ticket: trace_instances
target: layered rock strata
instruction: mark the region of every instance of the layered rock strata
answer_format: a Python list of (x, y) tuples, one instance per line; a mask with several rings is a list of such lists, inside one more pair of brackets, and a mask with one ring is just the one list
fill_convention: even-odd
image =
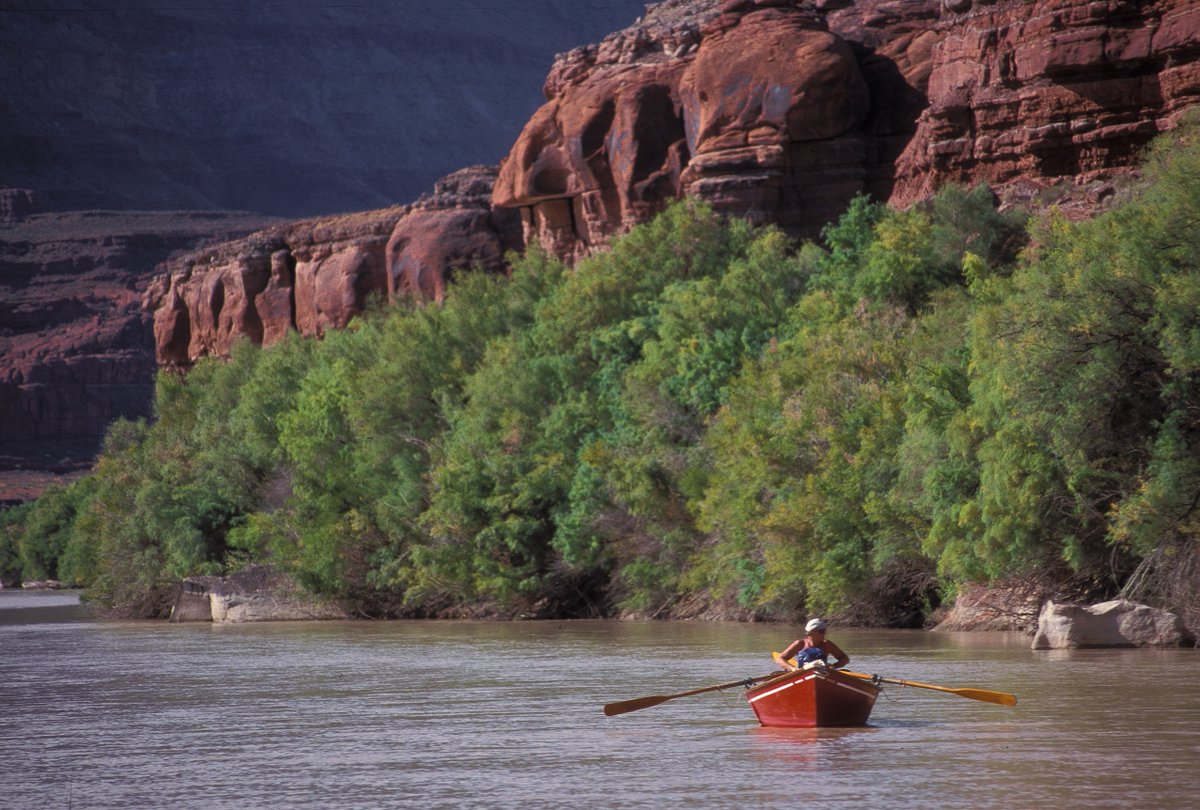
[(31, 214), (32, 194), (17, 192), (0, 197), (18, 203), (7, 207), (7, 221), (0, 223), (0, 502), (19, 501), (36, 495), (59, 475), (89, 467), (110, 422), (119, 417), (134, 418), (150, 415), (155, 372), (153, 337), (140, 299), (158, 264), (174, 252), (191, 248), (213, 238), (228, 239), (267, 225), (270, 219), (230, 214), (98, 212), (66, 214)]
[(897, 183), (890, 202), (903, 206), (924, 198), (948, 182), (972, 183), (985, 180), (1007, 192), (1010, 199), (1030, 198), (1050, 186), (1063, 186), (1067, 203), (1087, 208), (1103, 184), (1126, 173), (1150, 139), (1174, 126), (1182, 112), (1200, 101), (1200, 5), (1191, 0), (1047, 0), (986, 2), (982, 0), (944, 0), (926, 88), (929, 104), (919, 118), (914, 137), (897, 162)]

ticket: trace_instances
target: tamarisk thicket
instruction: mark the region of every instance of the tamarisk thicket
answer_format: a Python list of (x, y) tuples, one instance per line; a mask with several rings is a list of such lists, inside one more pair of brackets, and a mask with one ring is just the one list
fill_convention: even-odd
[(461, 272), (442, 303), (380, 309), (319, 341), (294, 337), (265, 349), (244, 342), (225, 360), (202, 360), (186, 376), (160, 375), (153, 421), (116, 423), (92, 475), (0, 517), (0, 572), (11, 578), (56, 578), (88, 588), (91, 600), (127, 614), (161, 615), (172, 585), (184, 576), (230, 572), (250, 563), (270, 563), (315, 592), (342, 598), (365, 615), (673, 616), (686, 613), (785, 618), (816, 610), (888, 623), (913, 623), (961, 584), (1037, 578), (1064, 594), (1099, 598), (1124, 592), (1164, 607), (1194, 611), (1200, 493), (1200, 145), (1190, 124), (1164, 137), (1146, 154), (1140, 186), (1123, 190), (1118, 204), (1088, 221), (1068, 221), (1051, 208), (1025, 217), (997, 211), (989, 188), (947, 188), (926, 204), (899, 212), (859, 197), (817, 243), (794, 244), (777, 230), (725, 218), (686, 200), (569, 269), (536, 247), (512, 259), (511, 278)]

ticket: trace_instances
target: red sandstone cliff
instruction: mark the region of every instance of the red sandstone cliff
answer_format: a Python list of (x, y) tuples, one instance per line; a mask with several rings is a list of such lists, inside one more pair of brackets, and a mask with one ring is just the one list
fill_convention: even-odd
[(520, 245), (515, 214), (490, 206), (494, 169), (470, 167), (441, 180), (431, 194), (408, 206), (293, 222), (255, 233), (241, 240), (183, 255), (167, 264), (167, 273), (154, 280), (145, 294), (144, 305), (152, 313), (157, 362), (165, 366), (185, 366), (203, 355), (226, 355), (235, 341), (244, 336), (268, 346), (292, 330), (315, 337), (344, 326), (365, 309), (372, 295), (387, 300), (409, 295), (440, 298), (448, 275), (453, 267), (502, 272), (504, 252)]
[(885, 199), (891, 195), (895, 159), (912, 137), (921, 108), (938, 5), (934, 0), (897, 3), (793, 2), (789, 0), (694, 0), (659, 4), (636, 26), (559, 58), (546, 83), (547, 102), (526, 127), (502, 166), (494, 197), (495, 205), (521, 209), (527, 238), (536, 238), (564, 255), (582, 254), (661, 208), (665, 201), (686, 195), (706, 199), (719, 210), (777, 224), (798, 236), (813, 236), (860, 191)]
[(1126, 172), (1148, 140), (1175, 125), (1181, 112), (1200, 100), (1200, 4), (1193, 0), (1034, 0), (999, 2), (980, 0), (945, 0), (927, 86), (929, 105), (919, 118), (916, 133), (898, 161), (893, 203), (902, 206), (923, 198), (945, 183), (987, 180), (1016, 199), (1056, 184), (1085, 205), (1106, 182)]
[(1200, 3), (1185, 0), (666, 0), (629, 28), (557, 58), (545, 83), (546, 103), (532, 116), (497, 172), (469, 170), (447, 179), (432, 198), (412, 206), (284, 227), (173, 265), (145, 297), (154, 317), (159, 363), (184, 365), (205, 354), (224, 353), (239, 334), (268, 343), (292, 327), (308, 335), (345, 324), (371, 294), (441, 296), (447, 274), (465, 266), (501, 270), (503, 251), (535, 239), (567, 259), (584, 255), (680, 196), (695, 196), (728, 213), (778, 225), (799, 237), (813, 237), (859, 192), (906, 206), (949, 182), (990, 181), (1008, 202), (1051, 193), (1067, 205), (1095, 208), (1152, 137), (1171, 127), (1200, 94)]
[(584, 253), (679, 195), (704, 198), (720, 210), (778, 224), (799, 237), (813, 236), (859, 192), (903, 206), (930, 195), (944, 183), (990, 181), (1006, 199), (1019, 200), (1051, 185), (1070, 202), (1091, 203), (1111, 179), (1127, 171), (1149, 139), (1169, 128), (1200, 93), (1200, 5), (1193, 0), (940, 0), (814, 0), (695, 0), (662, 3), (638, 25), (558, 59), (546, 84), (547, 102), (528, 124), (502, 166), (494, 202), (521, 210), (526, 234), (566, 255)]

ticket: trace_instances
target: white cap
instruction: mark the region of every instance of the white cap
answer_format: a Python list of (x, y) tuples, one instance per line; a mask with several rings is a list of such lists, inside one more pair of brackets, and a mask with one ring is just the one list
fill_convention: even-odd
[(826, 630), (827, 626), (826, 622), (819, 618), (814, 618), (807, 623), (805, 627), (806, 632), (821, 631)]

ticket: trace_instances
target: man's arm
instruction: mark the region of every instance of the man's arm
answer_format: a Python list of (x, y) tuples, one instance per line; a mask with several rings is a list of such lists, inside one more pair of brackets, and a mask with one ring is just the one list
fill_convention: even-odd
[(850, 658), (840, 647), (833, 642), (827, 640), (825, 644), (825, 648), (827, 652), (835, 657), (835, 660), (831, 666), (835, 669), (843, 668), (848, 665)]

